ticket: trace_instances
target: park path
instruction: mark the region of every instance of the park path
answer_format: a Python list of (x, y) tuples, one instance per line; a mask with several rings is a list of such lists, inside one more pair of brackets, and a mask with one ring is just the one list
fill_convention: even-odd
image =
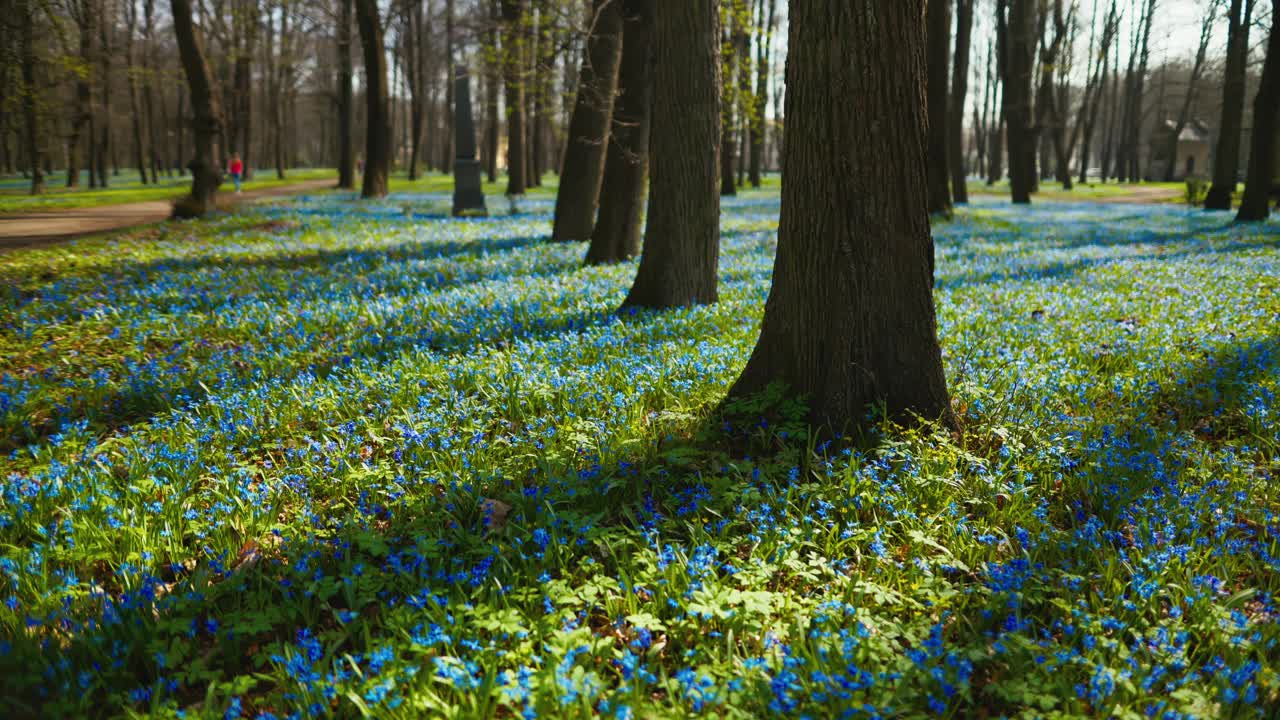
[[(172, 202), (168, 199), (142, 202), (48, 211), (0, 213), (0, 252), (50, 244), (93, 234), (118, 230), (164, 221), (169, 218)], [(294, 194), (335, 186), (336, 179), (317, 179), (285, 185), (243, 191), (239, 194), (218, 192), (218, 204), (221, 209), (266, 198)]]

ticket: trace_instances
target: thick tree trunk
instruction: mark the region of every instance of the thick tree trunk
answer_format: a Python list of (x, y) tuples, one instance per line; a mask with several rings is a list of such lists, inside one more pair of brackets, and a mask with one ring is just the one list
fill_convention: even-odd
[(340, 0), (340, 11), (337, 33), (338, 63), (338, 124), (337, 131), (338, 153), (338, 187), (342, 189), (355, 189), (355, 180), (352, 130), (353, 96), (353, 72), (351, 50), (352, 38), (351, 31), (353, 7), (353, 0)]
[(717, 0), (658, 0), (655, 4), (653, 41), (654, 59), (652, 125), (650, 142), (652, 179), (648, 203), (648, 218), (638, 272), (623, 307), (671, 308), (717, 301), (719, 234), (719, 179), (721, 138), (720, 23)]
[[(779, 381), (810, 402), (810, 420), (827, 434), (842, 433), (867, 423), (869, 406), (880, 406), (895, 420), (951, 418), (937, 334), (933, 296), (933, 249), (927, 212), (925, 38), (921, 0), (863, 0), (833, 4), (827, 0), (792, 0), (790, 20), (782, 206), (773, 281), (756, 348), (729, 397), (750, 396)], [(868, 98), (861, 112), (848, 112), (846, 97)]]
[(192, 126), (195, 143), (195, 152), (188, 166), (192, 173), (192, 184), (189, 196), (174, 205), (174, 215), (185, 217), (201, 216), (215, 209), (215, 193), (221, 181), (221, 159), (218, 152), (217, 140), (222, 130), (222, 111), (210, 71), (204, 55), (202, 43), (193, 26), (191, 0), (170, 0), (177, 42), (189, 89), (193, 111)]
[(1245, 103), (1249, 32), (1254, 0), (1231, 0), (1229, 15), (1229, 30), (1219, 130), (1214, 159), (1212, 184), (1205, 200), (1205, 209), (1230, 211), (1238, 177), (1242, 126)]
[(503, 40), (502, 57), (503, 61), (508, 144), (507, 151), (508, 181), (506, 195), (514, 197), (524, 195), (527, 186), (525, 174), (526, 164), (525, 131), (525, 90), (523, 74), (524, 42), (524, 24), (527, 13), (527, 0), (501, 0), (503, 24)]
[(1266, 220), (1269, 215), (1270, 196), (1276, 189), (1277, 169), (1276, 165), (1277, 145), (1277, 135), (1280, 131), (1280, 53), (1280, 22), (1272, 22), (1258, 94), (1255, 99), (1250, 155), (1245, 187), (1240, 207), (1236, 217), (1237, 222)]
[(365, 160), (362, 187), (362, 198), (379, 198), (387, 195), (390, 160), (391, 125), (389, 115), (387, 73), (385, 47), (377, 0), (354, 0), (365, 65), (366, 127)]
[(623, 0), (623, 40), (616, 99), (614, 105), (598, 215), (585, 261), (588, 265), (620, 262), (639, 254), (641, 247), (641, 229), (649, 155), (650, 115), (652, 96), (651, 84), (653, 0)]
[(949, 102), (950, 115), (947, 119), (948, 127), (947, 148), (949, 155), (948, 164), (951, 176), (952, 196), (956, 204), (968, 204), (967, 176), (964, 147), (964, 111), (967, 93), (970, 62), (970, 44), (973, 19), (973, 0), (957, 0), (955, 53)]
[(949, 217), (952, 212), (952, 200), (949, 182), (947, 135), (949, 118), (948, 89), (951, 49), (951, 12), (952, 0), (928, 0), (926, 9), (927, 37), (926, 51), (927, 73), (926, 92), (928, 123), (928, 146), (927, 169), (928, 182), (927, 205), (929, 213)]
[(599, 200), (610, 133), (610, 120), (614, 107), (622, 48), (622, 15), (619, 0), (593, 0), (593, 21), (586, 42), (573, 114), (570, 121), (568, 144), (564, 156), (554, 214), (552, 240), (564, 241), (585, 239), (591, 236)]
[(1007, 125), (1008, 161), (1012, 201), (1017, 204), (1028, 204), (1035, 184), (1036, 156), (1036, 134), (1033, 127), (1032, 106), (1032, 79), (1034, 67), (1036, 8), (1034, 0), (997, 0), (1000, 7), (1008, 6), (1007, 22), (1001, 13), (1004, 39), (1001, 51), (1006, 72), (1004, 79), (1004, 106)]

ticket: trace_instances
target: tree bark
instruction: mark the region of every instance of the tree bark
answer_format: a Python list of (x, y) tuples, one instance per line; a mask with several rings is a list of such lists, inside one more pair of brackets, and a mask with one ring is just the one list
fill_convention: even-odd
[(720, 32), (721, 62), (720, 75), (722, 84), (719, 89), (721, 100), (720, 195), (725, 196), (736, 196), (735, 159), (735, 143), (738, 97), (737, 85), (734, 80), (735, 76), (737, 48), (736, 39), (737, 12), (741, 0), (721, 0), (722, 6), (720, 12), (727, 16)]
[(964, 111), (967, 93), (970, 62), (970, 45), (973, 17), (973, 0), (957, 0), (955, 51), (949, 105), (952, 110), (947, 120), (948, 126), (947, 148), (949, 153), (948, 165), (951, 173), (952, 194), (955, 204), (968, 204), (967, 185), (967, 174), (964, 147)]
[(365, 65), (366, 127), (365, 160), (362, 187), (362, 198), (379, 198), (387, 195), (390, 163), (390, 150), (391, 130), (389, 114), (386, 58), (382, 27), (376, 0), (354, 0)]
[(949, 118), (948, 89), (951, 49), (951, 12), (952, 0), (928, 0), (926, 11), (927, 112), (928, 120), (927, 140), (928, 144), (927, 172), (928, 182), (927, 205), (929, 213), (950, 217), (953, 208), (949, 180), (947, 136)]
[(30, 195), (42, 195), (45, 190), (41, 129), (37, 98), (37, 73), (38, 61), (34, 41), (37, 0), (21, 0), (20, 18), (21, 68), (23, 86), (22, 99), (26, 139), (26, 150), (30, 172)]
[(622, 15), (619, 0), (594, 0), (592, 22), (586, 42), (573, 114), (570, 120), (568, 146), (565, 152), (555, 207), (552, 240), (562, 241), (586, 239), (591, 236), (599, 202), (610, 132), (610, 119), (614, 109), (622, 47)]
[(649, 156), (650, 113), (652, 100), (652, 46), (653, 0), (624, 0), (622, 50), (616, 99), (614, 103), (599, 211), (586, 257), (586, 265), (620, 262), (639, 254), (641, 247), (641, 230)]
[[(1033, 128), (1032, 107), (1032, 78), (1034, 67), (1036, 9), (1034, 0), (998, 0), (999, 20), (1004, 38), (1001, 52), (1005, 69), (1004, 86), (1004, 108), (1007, 126), (1008, 162), (1012, 201), (1016, 204), (1029, 204), (1031, 193), (1035, 184), (1036, 150), (1036, 134)], [(1007, 21), (1002, 10), (1007, 4), (1008, 10)]]
[[(921, 0), (860, 0), (835, 4), (826, 0), (792, 0), (791, 5), (782, 201), (777, 256), (757, 346), (729, 397), (747, 397), (781, 381), (791, 393), (808, 398), (810, 420), (826, 434), (842, 433), (867, 424), (869, 406), (881, 406), (894, 420), (937, 419), (952, 421), (937, 335), (933, 296), (933, 248), (925, 202), (927, 192), (925, 32)], [(845, 98), (865, 98), (862, 112), (849, 113)]]
[(719, 234), (719, 180), (721, 137), (720, 21), (717, 0), (658, 0), (655, 4), (653, 42), (654, 59), (652, 123), (650, 142), (652, 179), (648, 203), (648, 219), (638, 272), (623, 307), (672, 308), (717, 301)]
[(340, 6), (337, 34), (338, 62), (338, 127), (337, 131), (338, 153), (338, 188), (343, 189), (354, 189), (355, 185), (354, 159), (352, 134), (353, 90), (353, 72), (351, 50), (352, 38), (351, 31), (353, 7), (353, 0), (339, 0)]
[(767, 12), (765, 0), (760, 0), (760, 25), (758, 29), (757, 56), (756, 100), (750, 127), (750, 181), (753, 188), (761, 187), (767, 129), (765, 116), (769, 101), (769, 83), (771, 64), (772, 35), (776, 18), (776, 0), (767, 0)]
[(1258, 92), (1255, 99), (1251, 147), (1246, 182), (1241, 204), (1236, 217), (1237, 222), (1261, 221), (1268, 219), (1270, 196), (1276, 189), (1276, 176), (1277, 134), (1280, 130), (1280, 54), (1280, 22), (1273, 21), (1271, 28)]
[(110, 32), (114, 27), (114, 23), (106, 19), (114, 16), (108, 3), (104, 0), (98, 7), (103, 17), (98, 27), (99, 39), (98, 57), (101, 86), (101, 118), (97, 148), (98, 187), (105, 188), (109, 185), (107, 168), (109, 155), (111, 149), (112, 125), (112, 118), (110, 106), (113, 50), (110, 43)]
[(143, 140), (143, 119), (140, 107), (134, 48), (134, 37), (137, 24), (137, 8), (134, 0), (125, 0), (126, 18), (125, 52), (126, 58), (126, 73), (129, 92), (132, 138), (134, 147), (134, 157), (142, 185), (148, 184), (146, 152)]
[(1215, 150), (1212, 183), (1205, 200), (1205, 208), (1212, 210), (1230, 210), (1237, 182), (1247, 78), (1248, 40), (1254, 0), (1231, 0), (1228, 19), (1229, 25), (1226, 64), (1224, 70), (1223, 95), (1218, 137)]
[(79, 37), (79, 59), (82, 64), (81, 70), (76, 74), (74, 97), (70, 121), (70, 130), (67, 141), (68, 157), (66, 183), (66, 188), (77, 188), (80, 184), (80, 153), (84, 129), (91, 119), (91, 88), (89, 74), (92, 61), (91, 54), (91, 45), (94, 21), (96, 13), (91, 0), (72, 0), (68, 6), (74, 10), (73, 16)]
[(527, 0), (501, 0), (503, 24), (503, 43), (502, 54), (504, 73), (505, 99), (508, 137), (507, 158), (508, 181), (506, 195), (514, 197), (524, 195), (527, 186), (525, 174), (526, 164), (525, 133), (525, 89), (523, 76), (524, 40), (524, 24), (527, 13)]
[(188, 166), (192, 173), (192, 186), (188, 197), (174, 204), (175, 216), (186, 217), (201, 216), (215, 209), (215, 193), (221, 181), (221, 163), (217, 143), (222, 127), (222, 110), (200, 40), (192, 21), (191, 0), (170, 0), (177, 42), (189, 89), (193, 111), (192, 126), (195, 144), (194, 155)]
[(490, 56), (488, 60), (488, 70), (485, 83), (485, 108), (486, 122), (484, 159), (488, 181), (492, 183), (497, 181), (497, 160), (499, 144), (499, 116), (500, 60), (497, 29), (501, 21), (500, 0), (491, 0), (490, 11), (490, 29), (487, 34)]

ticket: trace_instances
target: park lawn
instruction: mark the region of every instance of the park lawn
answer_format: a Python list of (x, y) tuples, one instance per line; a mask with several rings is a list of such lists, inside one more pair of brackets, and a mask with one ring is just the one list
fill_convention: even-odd
[[(76, 208), (176, 199), (188, 191), (191, 183), (190, 176), (161, 177), (158, 183), (143, 185), (135, 172), (122, 172), (121, 176), (111, 177), (109, 188), (88, 190), (86, 179), (78, 189), (65, 188), (65, 172), (46, 177), (46, 192), (35, 197), (29, 194), (29, 181), (16, 177), (7, 177), (0, 181), (0, 213), (52, 211)], [(331, 169), (301, 168), (288, 170), (285, 178), (280, 180), (272, 170), (258, 170), (253, 179), (242, 184), (244, 190), (285, 186), (301, 182), (332, 177), (336, 179), (336, 171)], [(219, 190), (225, 193), (233, 191), (232, 183), (228, 175)]]
[[(1135, 198), (1147, 193), (1155, 193), (1154, 197), (1144, 198), (1144, 202), (1159, 203), (1185, 203), (1186, 185), (1182, 182), (1103, 183), (1094, 182), (1086, 185), (1075, 184), (1071, 190), (1063, 190), (1059, 183), (1052, 181), (1041, 181), (1039, 192), (1033, 194), (1033, 198), (1066, 202)], [(1006, 178), (991, 186), (982, 180), (971, 179), (968, 184), (969, 194), (977, 196), (1008, 196), (1010, 192), (1009, 182)]]
[(778, 197), (752, 192), (724, 202), (720, 303), (664, 313), (616, 313), (636, 266), (581, 268), (582, 244), (548, 242), (550, 199), (527, 199), (517, 215), (457, 221), (402, 210), (402, 204), (447, 205), (448, 196), (405, 195), (365, 204), (344, 195), (317, 196), (201, 223), (170, 223), (120, 236), (0, 255), (0, 440), (7, 454), (0, 479), (0, 703), (3, 716), (262, 717), (766, 717), (1268, 717), (1280, 703), (1280, 334), (1280, 223), (1235, 227), (1226, 215), (1177, 208), (1040, 203), (1025, 209), (982, 198), (937, 228), (937, 309), (948, 377), (963, 432), (878, 428), (855, 443), (816, 441), (798, 421), (798, 404), (769, 397), (714, 410), (751, 351), (769, 284)]

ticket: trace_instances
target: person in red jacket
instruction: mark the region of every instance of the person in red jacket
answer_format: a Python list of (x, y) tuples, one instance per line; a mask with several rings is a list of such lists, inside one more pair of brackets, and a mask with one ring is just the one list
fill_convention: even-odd
[(243, 163), (238, 153), (233, 154), (229, 163), (229, 172), (233, 180), (235, 191), (238, 195), (241, 191), (241, 181), (243, 170)]

